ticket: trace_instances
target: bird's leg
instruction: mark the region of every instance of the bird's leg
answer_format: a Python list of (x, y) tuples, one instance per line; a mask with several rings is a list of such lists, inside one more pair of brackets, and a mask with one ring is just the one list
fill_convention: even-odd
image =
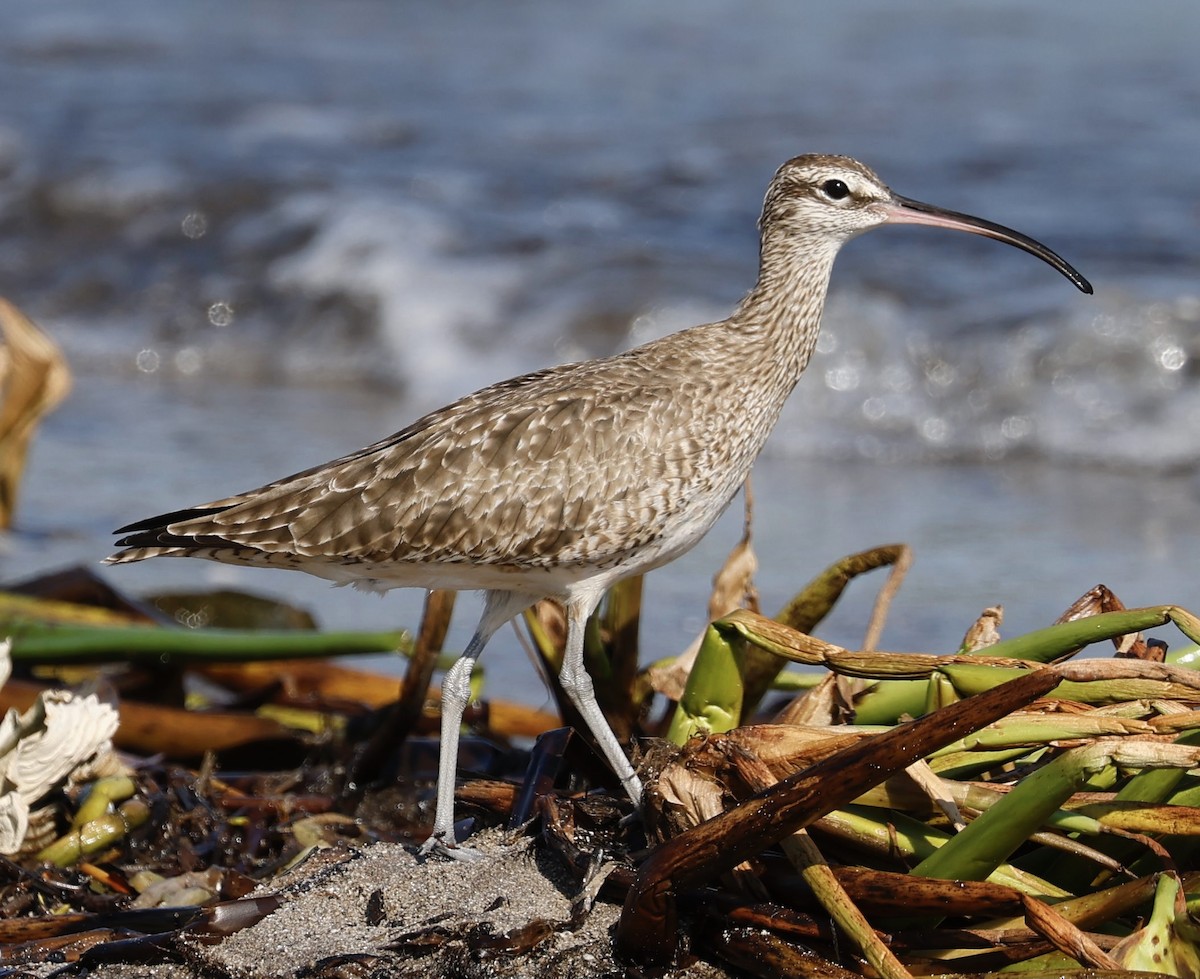
[(463, 715), (471, 697), (471, 674), (477, 660), (490, 638), (499, 627), (529, 606), (531, 602), (527, 597), (508, 592), (490, 591), (485, 594), (485, 607), (477, 628), (462, 656), (453, 665), (443, 678), (441, 704), (441, 739), (435, 817), (432, 832), (421, 848), (423, 855), (433, 852), (459, 859), (470, 859), (475, 851), (456, 846), (454, 831), (454, 795), (457, 767), (459, 738)]
[(599, 706), (595, 696), (593, 683), (585, 668), (583, 652), (586, 622), (599, 601), (588, 597), (579, 599), (572, 599), (567, 602), (568, 628), (566, 647), (559, 677), (559, 681), (565, 693), (584, 719), (609, 767), (617, 776), (629, 797), (637, 806), (641, 804), (643, 787)]
[(455, 844), (453, 807), (457, 765), (459, 737), (463, 714), (470, 699), (470, 679), (477, 657), (470, 652), (476, 645), (481, 650), (486, 640), (477, 643), (478, 633), (468, 647), (468, 652), (458, 659), (444, 677), (441, 692), (441, 737), (435, 818), (432, 832), (422, 847), (422, 852), (427, 853), (438, 848), (445, 849)]

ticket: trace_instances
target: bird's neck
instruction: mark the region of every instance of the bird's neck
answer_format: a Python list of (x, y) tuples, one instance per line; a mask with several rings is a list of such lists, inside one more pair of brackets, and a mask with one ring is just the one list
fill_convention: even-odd
[(838, 245), (821, 238), (808, 239), (779, 235), (767, 235), (762, 242), (759, 275), (755, 285), (742, 301), (728, 322), (731, 331), (749, 342), (789, 392), (807, 365), (816, 344), (825, 297)]

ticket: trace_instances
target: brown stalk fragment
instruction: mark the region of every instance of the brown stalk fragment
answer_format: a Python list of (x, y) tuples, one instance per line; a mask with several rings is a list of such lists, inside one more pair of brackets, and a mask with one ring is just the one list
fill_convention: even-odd
[(415, 730), (421, 718), (434, 670), (448, 630), (456, 596), (456, 592), (438, 589), (427, 592), (421, 627), (416, 639), (403, 681), (398, 688), (398, 697), (385, 713), (380, 724), (356, 758), (347, 777), (345, 792), (347, 798), (361, 799), (367, 785), (380, 777), (387, 760)]
[(971, 915), (999, 916), (1020, 913), (1022, 909), (1021, 895), (1011, 887), (985, 882), (940, 880), (860, 867), (839, 867), (834, 872), (847, 893), (863, 910), (881, 914), (933, 914), (962, 916)]
[[(827, 615), (848, 585), (855, 577), (884, 566), (898, 568), (901, 579), (911, 563), (911, 551), (906, 543), (880, 546), (842, 558), (811, 581), (776, 617), (777, 621), (801, 632), (808, 632)], [(894, 589), (889, 581), (889, 596)]]
[(1086, 966), (1108, 969), (1120, 969), (1120, 964), (1103, 950), (1081, 930), (1042, 901), (1023, 894), (1023, 902), (1025, 906), (1025, 918), (1030, 928), (1051, 942), (1059, 951)]

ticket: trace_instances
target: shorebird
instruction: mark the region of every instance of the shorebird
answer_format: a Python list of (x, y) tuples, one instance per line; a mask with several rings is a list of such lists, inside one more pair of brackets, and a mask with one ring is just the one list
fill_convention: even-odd
[(337, 582), (378, 590), (409, 586), (484, 591), (484, 612), (462, 656), (446, 674), (442, 690), (441, 750), (434, 826), (425, 849), (454, 855), (453, 799), (459, 730), (474, 664), (496, 629), (542, 598), (557, 598), (566, 608), (569, 630), (559, 679), (628, 796), (640, 805), (642, 785), (599, 708), (583, 662), (584, 626), (608, 587), (618, 580), (662, 566), (697, 544), (740, 488), (814, 350), (833, 262), (841, 246), (860, 233), (885, 224), (922, 224), (980, 234), (1016, 246), (1047, 262), (1087, 294), (1092, 286), (1047, 246), (1004, 226), (895, 195), (870, 168), (846, 156), (802, 155), (783, 164), (769, 184), (760, 221), (760, 264), (757, 282), (728, 319), (684, 330), (611, 357), (541, 370), (484, 388), (357, 452), (250, 491), (129, 524), (108, 563), (122, 563), (160, 556), (200, 557), (233, 564), (297, 569)]

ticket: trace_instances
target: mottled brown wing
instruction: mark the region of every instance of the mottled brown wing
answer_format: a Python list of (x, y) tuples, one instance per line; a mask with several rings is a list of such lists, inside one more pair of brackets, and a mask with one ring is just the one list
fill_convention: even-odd
[(394, 436), (328, 464), (301, 472), (250, 492), (131, 525), (121, 544), (132, 548), (239, 549), (345, 563), (460, 563), (535, 566), (609, 561), (652, 540), (687, 494), (696, 461), (694, 439), (662, 439), (670, 419), (651, 417), (656, 406), (672, 403), (662, 372), (624, 357), (539, 372), (492, 386), (424, 418)]

